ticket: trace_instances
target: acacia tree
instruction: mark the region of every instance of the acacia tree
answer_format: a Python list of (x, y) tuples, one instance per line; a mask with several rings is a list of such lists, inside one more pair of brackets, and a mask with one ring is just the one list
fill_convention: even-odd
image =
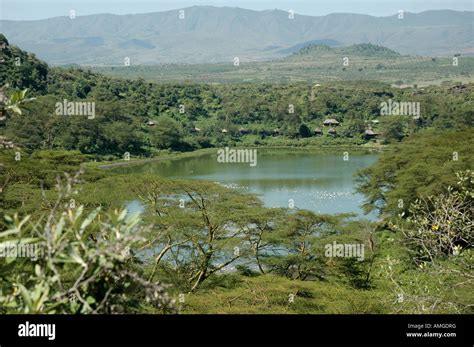
[(305, 280), (317, 278), (324, 279), (325, 267), (323, 256), (319, 249), (319, 241), (321, 237), (331, 230), (337, 222), (334, 216), (316, 214), (310, 211), (304, 210), (299, 210), (294, 213), (289, 215), (286, 222), (279, 230), (280, 246), (283, 251), (278, 255), (268, 259), (268, 263), (272, 270), (285, 275), (293, 279)]
[[(363, 207), (366, 212), (377, 210), (383, 215), (389, 215), (408, 214), (408, 209), (411, 203), (421, 196), (427, 196), (443, 193), (447, 186), (454, 186), (456, 182), (455, 172), (473, 168), (474, 158), (470, 153), (474, 137), (471, 131), (450, 131), (442, 132), (427, 131), (412, 136), (400, 144), (392, 147), (382, 153), (376, 163), (369, 167), (361, 170), (357, 174), (357, 190), (365, 196)], [(454, 160), (453, 153), (457, 154), (458, 160)], [(421, 151), (423, 155), (423, 160), (419, 160)]]
[(278, 250), (278, 246), (281, 241), (281, 233), (278, 232), (287, 214), (287, 210), (278, 208), (267, 209), (267, 208), (253, 210), (253, 213), (246, 215), (248, 222), (245, 232), (246, 238), (250, 245), (257, 267), (262, 274), (265, 274), (265, 270), (264, 259), (275, 254)]
[(178, 274), (184, 280), (186, 288), (191, 291), (195, 291), (204, 281), (217, 272), (224, 270), (238, 260), (248, 255), (250, 251), (250, 245), (246, 236), (248, 222), (246, 216), (261, 207), (261, 202), (255, 197), (239, 193), (212, 183), (200, 182), (199, 183), (179, 181), (175, 184), (165, 187), (159, 183), (152, 184), (147, 200), (154, 217), (150, 219), (154, 225), (152, 231), (153, 245), (159, 249), (155, 262), (155, 273), (157, 266), (170, 267), (174, 274)]
[(227, 189), (217, 188), (211, 184), (205, 184), (197, 188), (190, 184), (186, 184), (182, 188), (189, 200), (190, 213), (193, 218), (191, 223), (195, 225), (197, 233), (189, 235), (192, 246), (193, 256), (197, 261), (189, 279), (192, 291), (196, 290), (199, 285), (213, 274), (225, 268), (249, 252), (246, 245), (243, 241), (244, 236), (245, 214), (249, 211), (262, 205), (256, 197), (236, 193)]
[[(156, 273), (163, 260), (177, 247), (188, 243), (189, 239), (179, 226), (180, 221), (184, 219), (180, 206), (183, 200), (174, 198), (173, 195), (173, 186), (166, 181), (156, 182), (158, 181), (146, 181), (142, 186), (134, 189), (140, 200), (145, 204), (147, 211), (144, 218), (152, 224), (146, 236), (147, 241), (143, 248), (152, 249), (154, 252), (154, 267), (149, 277), (149, 281), (153, 281)], [(180, 266), (175, 266), (174, 271), (181, 272)], [(179, 258), (175, 261), (179, 264)]]

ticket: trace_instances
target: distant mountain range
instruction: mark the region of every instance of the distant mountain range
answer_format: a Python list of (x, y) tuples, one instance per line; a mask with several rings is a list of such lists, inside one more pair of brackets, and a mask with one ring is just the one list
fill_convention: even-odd
[(125, 57), (130, 58), (130, 64), (194, 63), (233, 62), (234, 57), (239, 57), (241, 62), (268, 60), (287, 56), (311, 44), (322, 44), (334, 47), (368, 42), (387, 47), (403, 54), (438, 56), (447, 56), (455, 54), (474, 55), (473, 11), (462, 12), (447, 10), (428, 11), (419, 13), (404, 13), (402, 20), (397, 15), (383, 17), (355, 14), (333, 14), (317, 17), (297, 15), (291, 20), (288, 13), (280, 10), (258, 11), (225, 7), (196, 6), (184, 9), (184, 19), (180, 19), (178, 10), (146, 14), (120, 15), (103, 14), (74, 17), (61, 17), (32, 21), (0, 21), (1, 32), (5, 34), (11, 43), (36, 54), (50, 64), (113, 65), (123, 65)]

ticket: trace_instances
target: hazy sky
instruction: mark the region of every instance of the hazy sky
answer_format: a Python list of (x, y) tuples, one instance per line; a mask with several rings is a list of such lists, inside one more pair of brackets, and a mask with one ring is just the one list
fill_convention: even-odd
[(0, 0), (0, 18), (20, 20), (37, 19), (68, 15), (71, 9), (75, 10), (77, 16), (98, 13), (105, 13), (122, 14), (152, 12), (183, 8), (195, 5), (206, 5), (239, 7), (257, 10), (272, 9), (294, 10), (296, 13), (308, 15), (324, 15), (335, 12), (360, 13), (382, 16), (391, 15), (400, 10), (411, 12), (419, 12), (434, 9), (473, 10), (473, 0), (209, 0), (106, 0)]

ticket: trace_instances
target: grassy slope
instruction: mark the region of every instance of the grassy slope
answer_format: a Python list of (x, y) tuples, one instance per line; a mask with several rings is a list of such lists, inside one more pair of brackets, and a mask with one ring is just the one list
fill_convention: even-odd
[[(389, 310), (381, 301), (387, 293), (379, 289), (367, 291), (354, 289), (334, 282), (328, 282), (296, 281), (273, 275), (264, 275), (256, 277), (244, 277), (239, 279), (234, 288), (227, 288), (219, 287), (202, 291), (195, 294), (188, 295), (182, 307), (182, 313), (232, 313), (265, 314), (312, 313), (327, 314), (362, 313), (383, 313)], [(295, 295), (292, 303), (288, 302), (291, 294)]]

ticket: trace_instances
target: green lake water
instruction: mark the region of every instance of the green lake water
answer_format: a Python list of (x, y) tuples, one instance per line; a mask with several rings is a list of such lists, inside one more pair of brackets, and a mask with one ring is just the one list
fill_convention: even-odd
[[(355, 191), (354, 173), (358, 170), (369, 166), (376, 161), (378, 155), (343, 150), (331, 152), (304, 150), (257, 150), (257, 165), (252, 167), (249, 163), (221, 163), (217, 161), (217, 148), (215, 153), (173, 160), (149, 162), (143, 164), (120, 167), (113, 170), (123, 173), (146, 173), (171, 178), (178, 178), (204, 180), (218, 183), (228, 187), (246, 192), (257, 194), (267, 207), (288, 207), (293, 202), (294, 208), (307, 209), (320, 213), (355, 213), (360, 217), (364, 217), (372, 220), (376, 218), (375, 214), (365, 215), (360, 207), (363, 197)], [(129, 207), (135, 210), (136, 202)], [(350, 155), (344, 159), (345, 151)]]

